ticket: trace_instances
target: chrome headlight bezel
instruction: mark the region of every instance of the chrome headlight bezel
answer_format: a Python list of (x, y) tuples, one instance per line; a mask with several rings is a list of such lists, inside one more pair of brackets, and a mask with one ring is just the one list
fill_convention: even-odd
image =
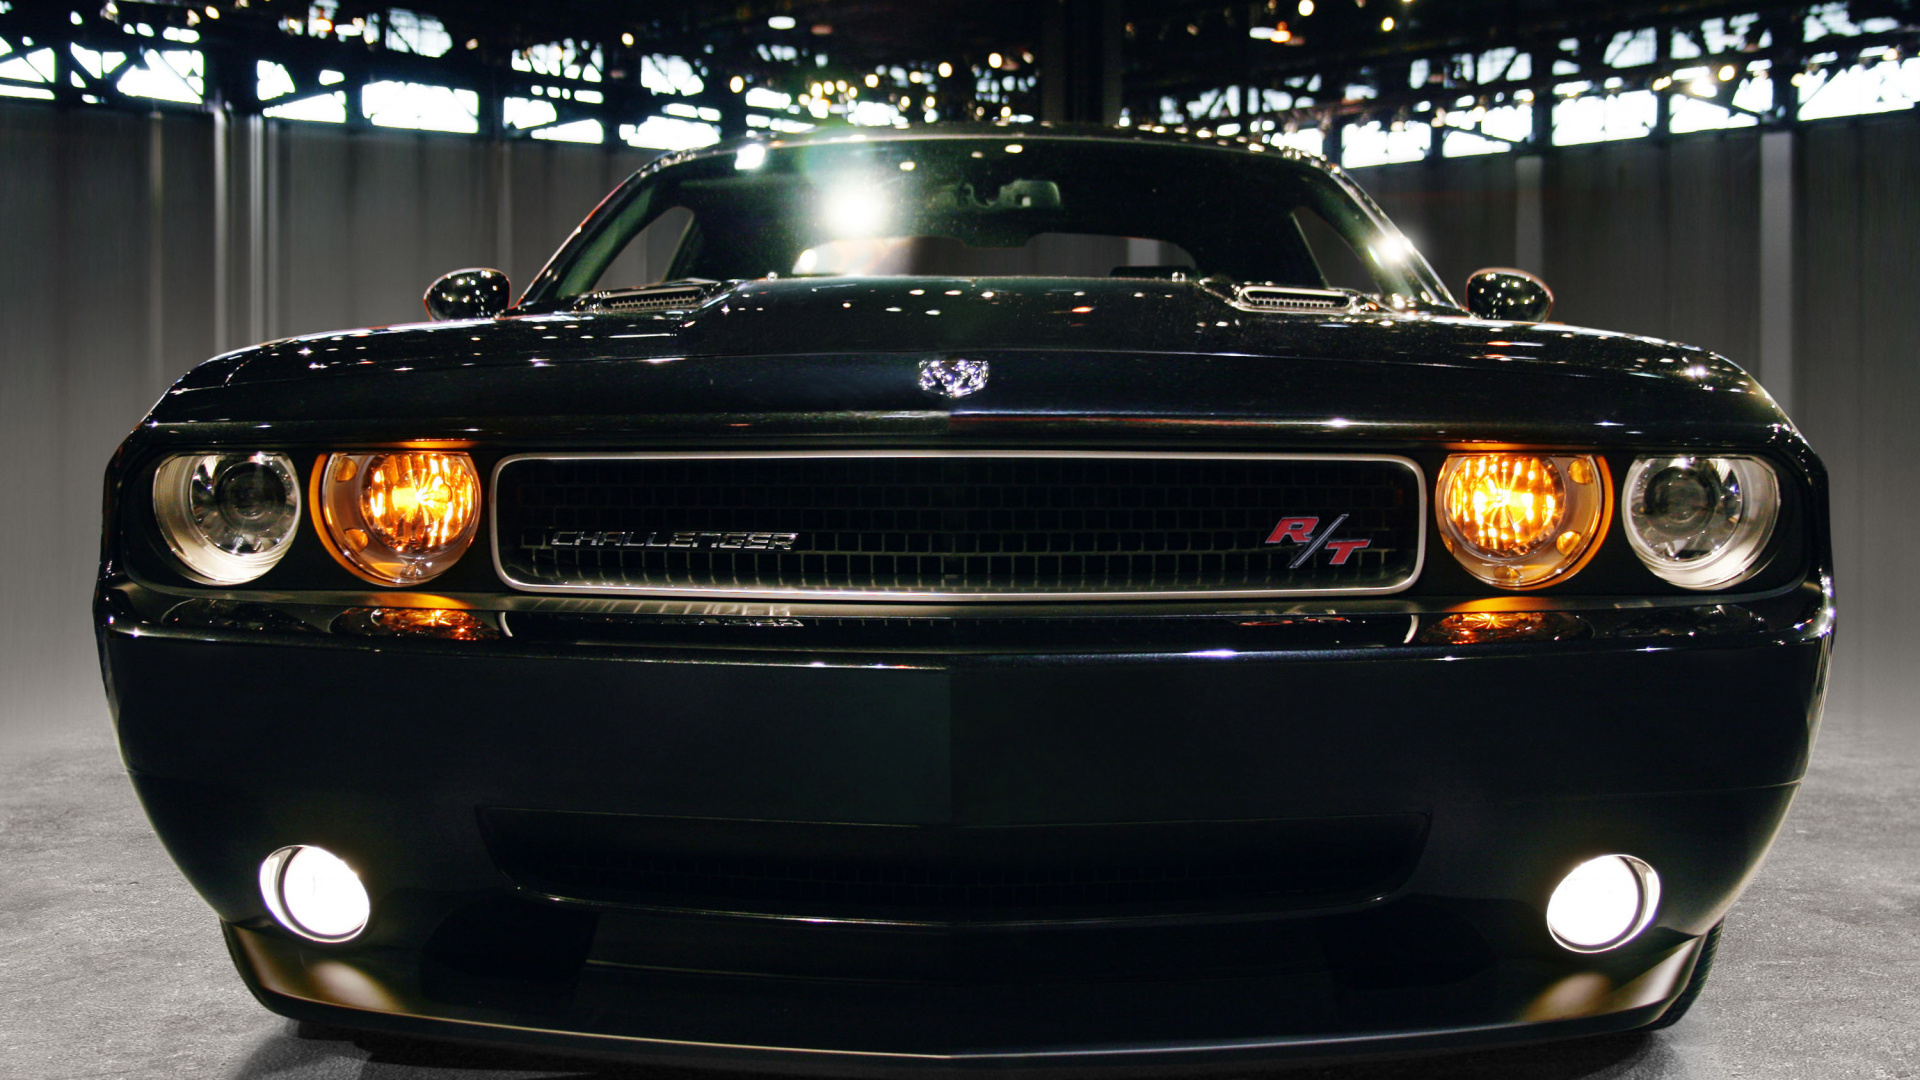
[[(1754, 455), (1655, 454), (1638, 456), (1628, 471), (1622, 491), (1621, 519), (1631, 547), (1647, 569), (1670, 584), (1694, 591), (1722, 590), (1752, 577), (1768, 564), (1767, 557), (1782, 514), (1782, 483), (1773, 465)], [(1699, 519), (1697, 526), (1662, 522), (1660, 485), (1686, 479), (1693, 476), (1691, 497), (1700, 504), (1691, 514)], [(1701, 543), (1707, 545), (1701, 553), (1682, 556), (1673, 551), (1677, 543)]]
[(292, 460), (286, 454), (261, 451), (213, 451), (171, 455), (155, 469), (151, 491), (152, 507), (157, 529), (185, 575), (200, 583), (218, 586), (238, 585), (260, 578), (280, 562), (290, 547), (303, 517), (302, 484)]

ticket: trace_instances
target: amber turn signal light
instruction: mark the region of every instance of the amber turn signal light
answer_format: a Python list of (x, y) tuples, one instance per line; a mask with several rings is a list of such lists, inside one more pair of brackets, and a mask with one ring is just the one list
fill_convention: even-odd
[(1475, 611), (1447, 615), (1431, 625), (1420, 634), (1420, 641), (1430, 644), (1464, 644), (1505, 643), (1544, 640), (1562, 640), (1586, 636), (1590, 631), (1586, 623), (1578, 617), (1560, 612)]
[(1607, 522), (1610, 487), (1602, 461), (1594, 457), (1518, 453), (1454, 454), (1444, 463), (1438, 483), (1436, 510), (1445, 546), (1475, 578), (1503, 588), (1524, 589), (1547, 585), (1571, 576), (1592, 556)]
[(415, 585), (434, 578), (452, 566), (469, 547), (480, 523), (480, 481), (468, 454), (433, 451), (384, 451), (331, 455), (314, 474), (313, 503), (321, 508), (321, 535), (336, 558), (357, 575), (382, 585)]
[(439, 608), (381, 608), (351, 608), (341, 614), (332, 625), (334, 632), (365, 636), (420, 637), (458, 641), (487, 641), (500, 639), (501, 633), (495, 627), (470, 611)]

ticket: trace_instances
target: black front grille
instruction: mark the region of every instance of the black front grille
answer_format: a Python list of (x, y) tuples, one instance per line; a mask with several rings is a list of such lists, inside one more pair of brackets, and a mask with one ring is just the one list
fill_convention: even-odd
[(1363, 899), (1393, 889), (1410, 872), (1424, 838), (1426, 818), (1417, 814), (1311, 819), (1145, 824), (990, 827), (904, 826), (695, 819), (488, 808), (480, 816), (495, 863), (519, 884), (539, 892), (586, 901), (818, 917), (906, 916), (958, 920), (1243, 909), (1291, 910)]
[[(519, 586), (748, 596), (806, 594), (941, 596), (1251, 594), (1388, 591), (1408, 583), (1417, 569), (1422, 496), (1418, 471), (1400, 459), (1110, 455), (904, 454), (789, 456), (743, 454), (517, 458), (500, 468), (494, 502), (501, 569)], [(1365, 545), (1326, 544), (1295, 568), (1303, 548), (1293, 538), (1269, 543), (1282, 518), (1316, 518), (1310, 536)]]

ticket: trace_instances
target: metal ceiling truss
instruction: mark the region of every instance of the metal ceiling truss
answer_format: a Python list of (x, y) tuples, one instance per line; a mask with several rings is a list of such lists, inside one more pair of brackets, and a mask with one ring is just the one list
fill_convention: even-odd
[[(642, 124), (682, 125), (700, 139), (838, 120), (883, 125), (1004, 116), (1112, 120), (1285, 140), (1311, 134), (1337, 160), (1353, 127), (1383, 139), (1426, 124), (1426, 156), (1490, 152), (1555, 145), (1556, 107), (1571, 102), (1631, 103), (1639, 112), (1630, 133), (1661, 136), (1708, 125), (1778, 127), (1803, 120), (1801, 82), (1891, 58), (1902, 94), (1920, 101), (1920, 0), (1867, 0), (1809, 6), (1598, 0), (1409, 0), (1367, 8), (1363, 0), (1321, 0), (1311, 19), (1294, 14), (1300, 1), (1059, 0), (1060, 12), (1006, 0), (923, 0), (913, 19), (872, 0), (756, 0), (692, 3), (553, 0), (533, 8), (500, 0), (418, 0), (407, 10), (351, 0), (219, 0), (214, 4), (117, 0), (84, 9), (46, 0), (0, 0), (0, 95), (79, 107), (219, 110), (366, 126), (434, 126), (382, 115), (369, 93), (392, 95), (395, 86), (450, 95), (458, 130), (489, 137), (614, 142)], [(1072, 40), (1111, 34), (1112, 55), (1074, 58)], [(693, 76), (676, 83), (658, 71), (669, 60)], [(1395, 12), (1401, 25), (1383, 33), (1380, 11)], [(1808, 19), (1833, 21), (1834, 32), (1810, 32)], [(1700, 101), (1726, 110), (1701, 120)]]
[[(832, 37), (833, 26), (804, 17), (766, 15), (795, 9), (786, 1), (742, 6), (655, 4), (596, 5), (565, 0), (531, 15), (519, 5), (453, 4), (423, 0), (406, 9), (340, 0), (231, 0), (203, 3), (82, 0), (72, 5), (42, 0), (0, 0), (0, 95), (81, 107), (210, 110), (273, 115), (289, 104), (331, 97), (298, 119), (324, 118), (348, 127), (381, 126), (364, 97), (368, 87), (404, 83), (471, 96), (472, 127), (452, 129), (490, 137), (554, 137), (569, 124), (595, 120), (612, 143), (616, 127), (667, 118), (711, 127), (713, 137), (852, 118), (864, 99), (861, 123), (897, 123), (1034, 115), (1040, 107), (1033, 51), (1012, 31), (996, 49), (977, 27), (943, 43), (911, 41), (947, 56), (887, 56), (862, 28), (887, 13), (841, 4), (854, 31)], [(393, 38), (395, 23), (423, 18), (446, 36), (440, 55), (422, 55)], [(594, 73), (532, 71), (542, 50), (560, 46), (600, 58)], [(642, 68), (655, 59), (682, 62), (700, 83), (698, 90), (650, 88)]]
[[(1673, 134), (1672, 112), (1677, 103), (1703, 99), (1728, 111), (1728, 126), (1780, 127), (1800, 121), (1796, 91), (1803, 81), (1857, 65), (1909, 59), (1920, 53), (1920, 22), (1901, 4), (1855, 4), (1853, 15), (1878, 27), (1870, 32), (1832, 32), (1809, 39), (1808, 22), (1847, 5), (1786, 6), (1710, 3), (1614, 11), (1589, 9), (1576, 18), (1544, 18), (1530, 24), (1484, 26), (1478, 33), (1445, 37), (1409, 35), (1401, 48), (1372, 43), (1335, 52), (1288, 47), (1288, 42), (1249, 37), (1252, 28), (1274, 25), (1275, 4), (1246, 6), (1233, 46), (1244, 74), (1231, 86), (1210, 78), (1171, 74), (1168, 58), (1129, 57), (1124, 95), (1130, 123), (1283, 139), (1289, 132), (1321, 131), (1328, 156), (1338, 159), (1344, 128), (1356, 125), (1429, 125), (1437, 133), (1463, 131), (1510, 149), (1547, 147), (1555, 142), (1555, 104), (1581, 98), (1613, 98), (1642, 91), (1654, 95), (1649, 135)], [(1486, 129), (1473, 113), (1525, 109), (1531, 118), (1519, 135)], [(1738, 93), (1750, 79), (1767, 79), (1773, 91), (1762, 104)], [(1427, 154), (1440, 157), (1443, 139), (1435, 137)], [(1161, 39), (1134, 26), (1134, 39)], [(1188, 72), (1208, 70), (1198, 63), (1183, 65)], [(1836, 21), (1858, 30), (1843, 12)]]

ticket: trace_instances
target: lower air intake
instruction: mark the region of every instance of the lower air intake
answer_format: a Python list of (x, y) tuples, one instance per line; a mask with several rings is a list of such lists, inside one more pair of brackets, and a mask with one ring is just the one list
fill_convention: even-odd
[(1409, 874), (1425, 839), (1425, 815), (1403, 814), (1310, 819), (999, 827), (909, 826), (699, 819), (488, 808), (480, 814), (489, 849), (504, 873), (535, 892), (592, 902), (830, 918), (896, 915), (941, 920), (981, 920), (1237, 910), (1292, 910), (1364, 900), (1395, 888)]

